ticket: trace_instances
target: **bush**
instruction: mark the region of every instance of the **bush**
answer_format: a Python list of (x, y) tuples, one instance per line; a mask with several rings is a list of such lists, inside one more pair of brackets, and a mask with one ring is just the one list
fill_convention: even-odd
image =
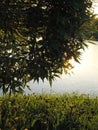
[(38, 95), (32, 94), (34, 95), (24, 96), (26, 95), (22, 96), (20, 95), (8, 97), (9, 96), (1, 97), (0, 98), (0, 130), (98, 130), (98, 98), (90, 98), (89, 96), (85, 95), (78, 95), (74, 94), (70, 95), (57, 95), (53, 96), (45, 95)]

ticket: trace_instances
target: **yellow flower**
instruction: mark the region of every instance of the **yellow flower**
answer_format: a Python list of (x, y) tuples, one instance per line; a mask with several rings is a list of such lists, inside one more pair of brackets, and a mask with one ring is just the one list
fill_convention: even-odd
[(72, 108), (74, 107), (74, 104), (69, 104), (69, 107)]
[(47, 124), (47, 121), (42, 122), (45, 124)]
[(22, 108), (21, 111), (22, 112), (25, 110)]
[(19, 117), (15, 117), (15, 120), (18, 121), (19, 119)]

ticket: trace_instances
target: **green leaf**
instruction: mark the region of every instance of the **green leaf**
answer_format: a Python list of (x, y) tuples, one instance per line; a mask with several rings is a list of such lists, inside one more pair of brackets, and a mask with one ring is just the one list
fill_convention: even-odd
[(26, 86), (31, 92), (31, 89), (29, 85), (26, 85)]

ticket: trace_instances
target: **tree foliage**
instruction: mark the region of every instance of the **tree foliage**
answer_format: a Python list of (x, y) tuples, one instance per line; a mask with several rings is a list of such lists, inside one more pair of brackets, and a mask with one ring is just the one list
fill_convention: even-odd
[(55, 77), (57, 77), (63, 73), (64, 70), (66, 74), (72, 67), (70, 60), (73, 58), (77, 62), (79, 62), (81, 51), (79, 50), (84, 49), (85, 44), (84, 40), (90, 38), (91, 34), (88, 29), (85, 25), (91, 20), (93, 15), (91, 12), (91, 8), (92, 4), (91, 0), (0, 0), (0, 87), (4, 93), (10, 92), (22, 92), (24, 87), (25, 87), (26, 83), (33, 79), (35, 81), (39, 81), (40, 78), (44, 81), (45, 77), (51, 84)]
[(93, 36), (94, 40), (98, 41), (98, 17), (96, 17), (93, 21), (94, 30), (96, 31), (93, 32)]

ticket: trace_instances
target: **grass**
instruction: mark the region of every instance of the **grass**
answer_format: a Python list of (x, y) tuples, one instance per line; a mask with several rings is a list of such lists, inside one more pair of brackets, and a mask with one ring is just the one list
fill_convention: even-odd
[(40, 95), (32, 94), (34, 95), (25, 96), (27, 95), (21, 96), (23, 95), (19, 95), (8, 97), (9, 96), (0, 97), (0, 130), (98, 130), (98, 97), (90, 97), (87, 95), (68, 94), (60, 95)]

